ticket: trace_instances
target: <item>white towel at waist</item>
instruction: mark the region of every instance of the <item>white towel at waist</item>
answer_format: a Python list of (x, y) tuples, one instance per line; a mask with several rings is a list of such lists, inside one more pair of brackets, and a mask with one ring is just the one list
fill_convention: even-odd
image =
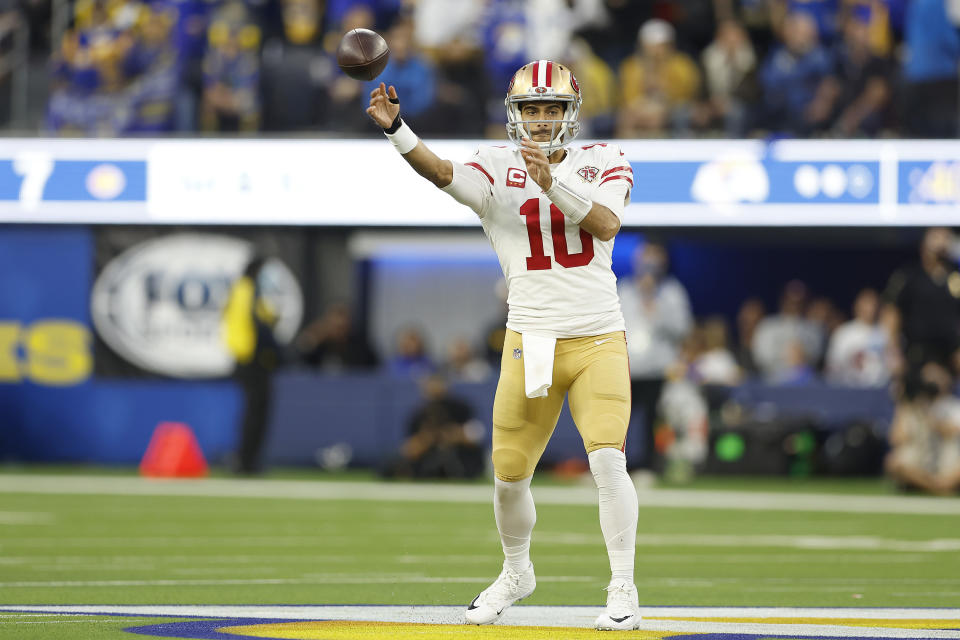
[(548, 390), (552, 384), (552, 377), (556, 342), (556, 338), (526, 333), (521, 335), (523, 352), (525, 385), (525, 392), (528, 399), (548, 396)]

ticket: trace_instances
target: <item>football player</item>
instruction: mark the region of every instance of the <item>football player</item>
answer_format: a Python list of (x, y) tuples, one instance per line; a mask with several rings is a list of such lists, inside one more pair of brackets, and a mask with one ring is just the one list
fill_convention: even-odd
[(492, 457), (495, 473), (494, 511), (505, 557), (501, 575), (472, 601), (464, 614), (468, 624), (494, 623), (510, 605), (534, 592), (536, 581), (529, 550), (536, 513), (530, 486), (532, 474), (555, 427), (565, 395), (588, 454), (590, 468), (599, 490), (599, 517), (612, 571), (605, 612), (597, 618), (595, 628), (610, 630), (636, 629), (641, 618), (633, 575), (638, 505), (636, 491), (626, 471), (624, 448), (629, 416), (629, 379), (624, 324), (611, 265), (613, 243), (632, 185), (632, 169), (617, 146), (608, 144), (573, 145), (579, 131), (580, 89), (571, 71), (561, 64), (541, 59), (521, 67), (512, 78), (505, 98), (508, 137), (516, 146), (482, 148), (464, 164), (437, 157), (400, 117), (400, 102), (394, 86), (373, 89), (367, 113), (416, 172), (476, 212), (502, 266), (508, 286), (507, 333), (493, 411)]

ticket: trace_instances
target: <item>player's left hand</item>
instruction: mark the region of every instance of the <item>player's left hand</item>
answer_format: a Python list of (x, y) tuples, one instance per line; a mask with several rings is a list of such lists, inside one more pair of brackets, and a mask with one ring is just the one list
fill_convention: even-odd
[(521, 139), (521, 153), (526, 165), (528, 175), (540, 186), (543, 191), (547, 191), (550, 187), (552, 182), (552, 177), (550, 173), (548, 158), (542, 149), (533, 141), (526, 139)]

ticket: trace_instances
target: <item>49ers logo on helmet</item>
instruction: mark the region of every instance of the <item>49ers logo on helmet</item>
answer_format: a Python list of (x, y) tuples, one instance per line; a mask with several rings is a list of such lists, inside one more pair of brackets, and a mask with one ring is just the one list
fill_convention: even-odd
[(507, 90), (508, 94), (513, 88), (516, 78), (516, 73), (511, 77)]
[(571, 85), (575, 92), (579, 95), (580, 93), (580, 89), (577, 81), (575, 77), (571, 71), (570, 73), (570, 81)]

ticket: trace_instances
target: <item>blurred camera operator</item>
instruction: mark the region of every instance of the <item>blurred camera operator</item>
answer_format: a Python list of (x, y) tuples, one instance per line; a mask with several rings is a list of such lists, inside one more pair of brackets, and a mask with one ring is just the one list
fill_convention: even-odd
[(920, 264), (899, 269), (891, 277), (884, 297), (892, 309), (892, 335), (899, 335), (902, 349), (901, 367), (907, 378), (915, 377), (926, 363), (935, 362), (949, 369), (960, 372), (960, 273), (958, 269), (957, 240), (951, 230), (944, 228), (931, 228), (925, 232), (920, 248)]

